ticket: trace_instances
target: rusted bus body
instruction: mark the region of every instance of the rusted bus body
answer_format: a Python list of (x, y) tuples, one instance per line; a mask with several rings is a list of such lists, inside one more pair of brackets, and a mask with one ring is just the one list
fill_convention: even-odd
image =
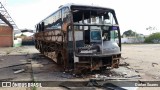
[(62, 43), (63, 45), (63, 36), (59, 34), (62, 32), (59, 30), (49, 30), (51, 31), (47, 31), (36, 33), (35, 36), (35, 44), (37, 45), (35, 45), (38, 50), (42, 53), (48, 57), (52, 59), (56, 62), (57, 62), (56, 54), (59, 52), (59, 53), (63, 51), (61, 49), (63, 48)]
[(111, 67), (113, 68), (118, 67), (120, 58), (121, 56), (121, 44), (120, 31), (117, 19), (115, 13), (113, 9), (101, 7), (80, 5), (70, 4), (71, 5), (66, 5), (61, 7), (54, 13), (49, 16), (36, 25), (36, 28), (37, 32), (35, 35), (35, 47), (42, 53), (53, 60), (60, 65), (66, 69), (73, 69), (76, 71), (80, 71), (86, 69), (92, 70), (99, 69), (104, 69), (107, 67)]

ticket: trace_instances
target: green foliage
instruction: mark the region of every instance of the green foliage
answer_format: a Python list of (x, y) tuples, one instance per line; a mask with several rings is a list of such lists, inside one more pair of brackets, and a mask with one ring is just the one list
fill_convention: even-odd
[(32, 87), (32, 90), (37, 90), (37, 88), (36, 87)]
[(20, 35), (25, 37), (27, 36), (22, 33), (22, 34)]
[(145, 43), (160, 43), (160, 33), (154, 33), (152, 34), (148, 37), (145, 38)]
[(129, 31), (126, 31), (123, 33), (123, 37), (125, 35), (127, 37), (131, 37), (139, 35), (135, 32), (131, 30), (127, 30)]

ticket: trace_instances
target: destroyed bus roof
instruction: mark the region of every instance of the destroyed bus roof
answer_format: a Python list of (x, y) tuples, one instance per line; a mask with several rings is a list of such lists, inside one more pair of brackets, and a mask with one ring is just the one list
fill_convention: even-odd
[(71, 9), (70, 7), (75, 6), (79, 7), (77, 6), (82, 7), (87, 7), (96, 8), (107, 9), (114, 10), (111, 8), (105, 7), (94, 5), (90, 5), (78, 4), (70, 3), (72, 4), (66, 4), (59, 7), (59, 9), (61, 9), (65, 7), (69, 7)]
[[(43, 22), (44, 20), (46, 20), (48, 17), (52, 16), (54, 14), (61, 9), (65, 7), (68, 7), (71, 10), (71, 9), (77, 9), (77, 8), (82, 10), (88, 10), (86, 8), (89, 8), (90, 9), (92, 8), (93, 9), (93, 8), (99, 10), (100, 8), (101, 10), (110, 10), (110, 11), (114, 11), (114, 9), (111, 8), (108, 8), (109, 7), (95, 6), (95, 5), (83, 5), (83, 4), (74, 4), (74, 3), (71, 3), (71, 4), (65, 4), (65, 5), (61, 5), (58, 10), (55, 11), (47, 17), (45, 19), (41, 20), (39, 23), (36, 24), (36, 25)], [(74, 8), (73, 8), (74, 7)], [(76, 8), (75, 8), (76, 7)]]

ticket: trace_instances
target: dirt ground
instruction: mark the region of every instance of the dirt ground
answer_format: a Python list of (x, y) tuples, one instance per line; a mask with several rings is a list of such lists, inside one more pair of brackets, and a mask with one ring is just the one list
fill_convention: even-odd
[[(94, 74), (79, 77), (75, 77), (75, 76), (69, 73), (64, 72), (51, 60), (40, 54), (34, 47), (35, 46), (25, 46), (13, 48), (12, 47), (8, 48), (0, 48), (0, 81), (83, 81), (88, 80), (91, 78), (98, 78), (102, 79), (102, 77), (109, 78), (113, 78), (117, 80), (117, 78), (122, 79), (127, 77), (127, 81), (128, 80), (135, 81), (160, 81), (160, 54), (159, 56), (160, 50), (160, 45), (158, 44), (139, 44), (135, 45), (131, 44), (124, 44), (126, 45), (122, 45), (122, 56), (120, 64), (120, 67), (117, 69), (112, 69), (109, 74), (107, 70), (105, 73), (92, 73)], [(0, 88), (0, 90), (32, 90), (30, 89), (37, 90), (67, 90), (67, 88), (58, 87), (46, 88), (48, 87), (44, 88)], [(142, 90), (160, 90), (160, 88), (158, 87), (135, 87), (131, 88), (129, 87), (126, 89), (131, 90), (137, 90), (135, 89)], [(19, 70), (25, 70), (21, 72), (19, 73), (14, 73), (18, 71)], [(102, 90), (105, 88), (95, 88), (98, 90)], [(89, 90), (96, 89), (94, 88), (89, 88), (85, 90), (91, 89)], [(70, 90), (78, 90), (74, 88), (73, 88)], [(114, 73), (112, 72), (116, 72), (116, 74)], [(107, 90), (106, 87), (105, 90)], [(79, 89), (80, 90), (83, 88)]]
[(129, 63), (130, 66), (129, 67), (134, 69), (135, 70), (136, 70), (144, 74), (144, 76), (143, 74), (145, 80), (160, 80), (160, 44), (141, 44), (143, 45), (139, 44), (141, 45), (123, 45), (122, 48), (122, 56), (124, 59), (120, 61), (124, 61), (123, 60), (128, 63)]

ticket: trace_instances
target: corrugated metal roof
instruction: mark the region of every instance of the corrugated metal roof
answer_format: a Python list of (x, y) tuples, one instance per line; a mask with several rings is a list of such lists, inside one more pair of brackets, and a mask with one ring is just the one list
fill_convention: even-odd
[(12, 28), (14, 29), (12, 30), (19, 30), (18, 26), (17, 26), (7, 11), (1, 2), (0, 3), (0, 25), (6, 26), (7, 25), (11, 27)]

